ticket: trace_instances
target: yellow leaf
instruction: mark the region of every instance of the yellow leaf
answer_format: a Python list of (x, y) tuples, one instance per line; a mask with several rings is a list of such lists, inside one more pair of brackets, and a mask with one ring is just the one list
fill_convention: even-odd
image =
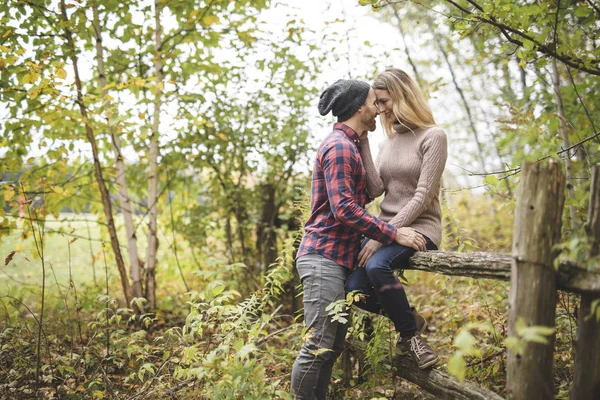
[(8, 36), (12, 33), (12, 30), (9, 29), (9, 30), (5, 32), (2, 36), (2, 38), (6, 38)]
[(218, 133), (217, 134), (217, 135), (221, 140), (228, 141), (228, 137), (224, 134), (220, 132)]
[(9, 188), (4, 191), (4, 200), (7, 202), (11, 200), (14, 197), (15, 193), (11, 188)]
[(56, 71), (56, 73), (57, 77), (61, 79), (65, 79), (67, 75), (66, 71), (62, 68), (58, 68)]
[(36, 89), (34, 90), (33, 90), (29, 93), (29, 97), (32, 101), (33, 100), (38, 97), (39, 93), (40, 93), (40, 89)]
[(114, 82), (112, 82), (105, 85), (105, 86), (101, 88), (102, 91), (107, 90), (117, 85), (116, 84), (115, 82)]
[(10, 48), (5, 46), (0, 46), (0, 51), (8, 53), (9, 51), (10, 53)]
[(139, 119), (143, 120), (145, 118), (145, 114), (144, 112), (140, 112), (138, 115)]
[(204, 17), (203, 16), (202, 21), (203, 25), (207, 27), (212, 25), (212, 24), (220, 22), (219, 21), (219, 17), (214, 15), (209, 15)]
[(23, 249), (23, 248), (22, 244), (17, 244), (16, 249), (17, 252), (21, 252)]

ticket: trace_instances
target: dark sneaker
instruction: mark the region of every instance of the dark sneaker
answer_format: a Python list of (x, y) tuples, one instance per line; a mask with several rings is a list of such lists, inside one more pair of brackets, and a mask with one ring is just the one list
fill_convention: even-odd
[(416, 332), (419, 333), (424, 333), (427, 327), (427, 320), (421, 315), (420, 315), (414, 307), (410, 307), (414, 315), (416, 327)]
[(417, 335), (415, 335), (400, 342), (402, 350), (410, 355), (413, 360), (417, 363), (419, 369), (425, 369), (434, 365), (439, 361), (439, 357), (424, 340)]

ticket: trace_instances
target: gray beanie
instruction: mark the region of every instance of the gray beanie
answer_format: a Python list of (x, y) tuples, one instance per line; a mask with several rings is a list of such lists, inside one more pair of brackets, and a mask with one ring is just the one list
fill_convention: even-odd
[(346, 121), (352, 117), (360, 107), (364, 104), (369, 93), (370, 87), (368, 83), (357, 80), (348, 80), (340, 79), (323, 91), (321, 95), (318, 107), (320, 114), (324, 116), (331, 111), (334, 116), (338, 117), (338, 122)]

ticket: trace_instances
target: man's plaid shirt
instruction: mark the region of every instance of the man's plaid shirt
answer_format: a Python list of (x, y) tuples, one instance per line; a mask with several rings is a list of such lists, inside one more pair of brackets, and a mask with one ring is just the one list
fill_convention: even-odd
[(361, 234), (387, 245), (392, 243), (396, 234), (396, 228), (368, 214), (364, 208), (365, 204), (370, 200), (366, 186), (366, 173), (358, 147), (359, 135), (352, 129), (342, 123), (335, 123), (332, 131), (320, 145), (314, 165), (311, 189), (311, 215), (305, 225), (305, 232), (296, 257), (312, 253), (321, 255), (347, 268), (353, 269), (360, 249)]

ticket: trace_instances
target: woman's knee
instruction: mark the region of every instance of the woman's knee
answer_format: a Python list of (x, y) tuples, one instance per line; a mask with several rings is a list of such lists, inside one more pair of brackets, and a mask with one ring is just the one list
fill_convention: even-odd
[(382, 263), (372, 258), (372, 259), (368, 260), (364, 268), (370, 280), (377, 279), (379, 276), (386, 275), (393, 273), (388, 263)]

